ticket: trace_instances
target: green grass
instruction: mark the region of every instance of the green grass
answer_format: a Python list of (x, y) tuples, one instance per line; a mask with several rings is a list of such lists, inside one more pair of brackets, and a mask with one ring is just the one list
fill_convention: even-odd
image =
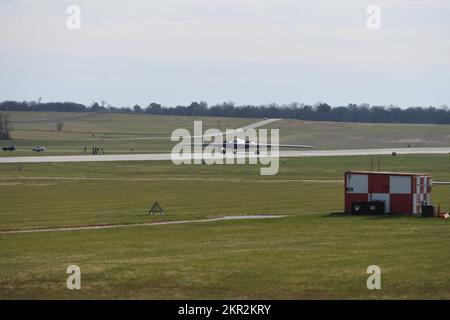
[[(448, 245), (450, 227), (448, 223), (438, 219), (398, 218), (379, 219), (358, 217), (337, 218), (321, 214), (290, 217), (279, 220), (209, 223), (203, 224), (77, 232), (3, 236), (0, 245), (1, 255), (0, 298), (81, 298), (214, 299), (276, 299), (395, 298), (450, 299), (450, 278), (446, 269), (450, 256)], [(73, 263), (81, 267), (83, 288), (79, 291), (67, 291), (65, 269)], [(366, 287), (366, 268), (374, 263), (382, 269), (382, 291), (369, 291)]]
[[(163, 217), (153, 217), (154, 220), (168, 220), (201, 218), (235, 214), (275, 213), (290, 214), (310, 214), (343, 210), (343, 173), (348, 170), (365, 170), (370, 164), (370, 156), (353, 157), (281, 159), (279, 175), (273, 176), (259, 176), (259, 166), (201, 165), (189, 165), (175, 166), (169, 161), (89, 163), (1, 164), (0, 169), (0, 201), (2, 209), (0, 213), (0, 229), (9, 229), (100, 224), (145, 222), (150, 219), (145, 214), (157, 199), (170, 214)], [(437, 180), (450, 181), (450, 157), (445, 155), (384, 157), (380, 157), (383, 170), (421, 172), (429, 173)], [(445, 195), (450, 186), (437, 186), (434, 191), (434, 200), (450, 208), (450, 200)]]
[(219, 179), (248, 180), (248, 179), (260, 181), (286, 179), (343, 179), (343, 172), (350, 170), (370, 170), (372, 157), (377, 168), (379, 158), (381, 171), (423, 172), (432, 174), (434, 179), (441, 180), (450, 180), (450, 155), (399, 155), (395, 157), (389, 156), (349, 156), (292, 158), (280, 159), (280, 168), (278, 174), (273, 176), (260, 176), (260, 165), (174, 165), (169, 161), (140, 161), (118, 162), (90, 162), (68, 163), (38, 163), (0, 164), (0, 179), (19, 178), (52, 177), (77, 177), (92, 178), (96, 177), (156, 179), (164, 179), (168, 180), (179, 178), (200, 179), (208, 178)]
[(280, 132), (281, 140), (286, 143), (297, 143), (300, 141), (305, 144), (315, 145), (322, 149), (387, 148), (404, 148), (409, 145), (412, 147), (448, 147), (450, 138), (450, 126), (446, 125), (442, 126), (438, 125), (382, 124), (354, 123), (324, 122), (313, 121), (281, 120), (280, 122), (276, 122), (269, 125), (270, 128), (279, 128)]
[[(439, 219), (425, 219), (410, 217), (346, 217), (332, 214), (343, 210), (343, 171), (351, 169), (368, 169), (371, 157), (335, 157), (331, 158), (303, 158), (282, 160), (278, 176), (259, 176), (259, 166), (175, 166), (168, 162), (152, 162), (1, 164), (0, 169), (0, 230), (110, 223), (128, 223), (202, 218), (229, 215), (280, 213), (290, 216), (275, 220), (209, 222), (200, 224), (149, 226), (103, 230), (0, 235), (0, 298), (64, 299), (107, 298), (192, 299), (196, 298), (241, 299), (366, 298), (370, 299), (403, 298), (450, 299), (450, 277), (447, 266), (450, 258), (450, 222)], [(381, 157), (383, 170), (430, 172), (434, 179), (450, 180), (450, 160), (448, 155), (418, 156)], [(374, 263), (382, 268), (382, 291), (369, 291), (366, 287), (366, 268)], [(82, 288), (79, 292), (66, 289), (66, 267), (71, 264), (80, 265), (82, 272)], [(433, 203), (441, 203), (443, 209), (450, 209), (450, 186), (441, 185), (433, 189)], [(154, 200), (159, 200), (168, 214), (163, 217), (145, 215)]]

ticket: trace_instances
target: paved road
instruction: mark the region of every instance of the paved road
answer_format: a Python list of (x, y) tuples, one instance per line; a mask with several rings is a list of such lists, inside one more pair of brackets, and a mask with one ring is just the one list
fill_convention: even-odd
[[(121, 161), (166, 161), (171, 160), (171, 154), (165, 153), (163, 154), (131, 154), (109, 155), (101, 155), (55, 156), (44, 156), (0, 157), (0, 163), (18, 163), (71, 162), (98, 162)], [(380, 149), (359, 149), (337, 150), (319, 150), (297, 151), (280, 151), (279, 153), (281, 158), (298, 157), (318, 157), (341, 156), (377, 155), (389, 155), (395, 152), (399, 155), (406, 154), (450, 154), (450, 147), (448, 148), (402, 148)], [(200, 154), (192, 154), (187, 159), (209, 159), (212, 157), (204, 157)], [(243, 153), (235, 155), (233, 153), (225, 155), (229, 158), (237, 157), (241, 158), (249, 156)], [(259, 157), (251, 153), (250, 157)], [(217, 157), (223, 157), (221, 154)]]
[(89, 230), (108, 229), (119, 228), (132, 227), (149, 226), (168, 225), (179, 224), (198, 223), (219, 221), (238, 220), (245, 220), (268, 219), (274, 219), (279, 218), (286, 217), (286, 215), (243, 215), (241, 216), (227, 216), (209, 219), (191, 220), (168, 221), (158, 222), (153, 222), (134, 224), (122, 224), (108, 225), (86, 226), (71, 227), (51, 228), (27, 229), (22, 230), (0, 231), (0, 234), (13, 234), (32, 233), (53, 232), (72, 231)]

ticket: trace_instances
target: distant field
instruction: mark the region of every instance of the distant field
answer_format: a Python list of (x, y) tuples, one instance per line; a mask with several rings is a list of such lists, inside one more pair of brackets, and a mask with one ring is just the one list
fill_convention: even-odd
[[(224, 118), (211, 118), (205, 117), (201, 118), (172, 116), (145, 115), (109, 114), (60, 113), (32, 112), (10, 112), (9, 114), (13, 129), (12, 133), (13, 141), (0, 141), (1, 145), (8, 145), (15, 144), (18, 148), (18, 152), (0, 152), (0, 156), (43, 155), (44, 153), (32, 153), (30, 150), (33, 145), (44, 145), (48, 150), (45, 154), (57, 155), (62, 154), (82, 154), (85, 146), (90, 153), (93, 146), (102, 147), (106, 153), (131, 153), (164, 152), (170, 151), (174, 144), (170, 140), (171, 132), (178, 128), (185, 128), (192, 131), (194, 120), (202, 120), (204, 128), (217, 128), (223, 130), (227, 128), (237, 128), (253, 122), (261, 120)], [(64, 126), (61, 132), (56, 131), (56, 125), (59, 121), (63, 122)]]
[[(26, 234), (0, 234), (0, 298), (143, 298), (158, 299), (181, 298), (295, 299), (308, 298), (413, 298), (450, 299), (450, 278), (447, 267), (450, 256), (450, 221), (406, 217), (375, 218), (367, 217), (346, 217), (334, 214), (343, 210), (343, 171), (351, 169), (369, 169), (371, 157), (336, 157), (283, 159), (278, 176), (259, 176), (259, 166), (175, 166), (168, 162), (149, 162), (10, 164), (0, 164), (0, 230), (173, 220), (249, 214), (288, 214), (287, 218), (261, 221), (229, 221), (187, 225), (147, 226), (120, 229)], [(450, 180), (450, 159), (448, 155), (381, 157), (382, 170), (416, 171), (432, 173), (434, 179)], [(366, 267), (377, 263), (382, 269), (382, 291), (369, 291), (366, 287)], [(80, 265), (82, 272), (82, 289), (78, 291), (67, 290), (65, 268), (71, 264)], [(450, 211), (450, 186), (443, 185), (433, 188), (433, 201)], [(155, 199), (159, 201), (167, 212), (166, 216), (147, 216), (147, 211)]]
[(324, 149), (343, 149), (366, 148), (382, 148), (428, 147), (446, 147), (450, 145), (450, 125), (420, 125), (398, 124), (376, 124), (354, 123), (321, 122), (313, 121), (282, 120), (269, 125), (269, 127), (280, 128), (280, 135), (285, 143), (293, 143), (300, 140), (307, 144), (312, 144)]
[[(122, 114), (22, 112), (1, 112), (9, 115), (12, 122), (12, 141), (0, 141), (1, 146), (15, 144), (18, 148), (18, 152), (0, 152), (0, 156), (37, 155), (49, 154), (58, 155), (82, 154), (85, 146), (90, 153), (92, 146), (102, 147), (106, 154), (119, 153), (133, 153), (166, 152), (170, 151), (174, 143), (170, 142), (169, 137), (174, 129), (181, 128), (192, 130), (194, 120), (202, 120), (204, 128), (217, 128), (221, 130), (238, 128), (263, 119), (256, 119), (173, 116)], [(381, 124), (342, 123), (326, 122), (312, 122), (297, 120), (282, 120), (271, 124), (266, 127), (280, 129), (280, 143), (305, 144), (313, 145), (320, 149), (362, 148), (411, 147), (423, 146), (432, 147), (449, 146), (450, 136), (450, 126)], [(47, 146), (48, 152), (39, 154), (33, 153), (29, 150), (35, 145)], [(56, 131), (56, 122), (63, 122), (64, 126), (61, 132)]]

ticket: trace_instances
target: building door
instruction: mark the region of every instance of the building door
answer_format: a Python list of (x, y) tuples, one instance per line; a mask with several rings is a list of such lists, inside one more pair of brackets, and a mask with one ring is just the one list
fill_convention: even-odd
[(389, 213), (390, 211), (390, 195), (387, 193), (373, 193), (369, 195), (369, 201), (380, 201), (384, 202), (385, 206), (385, 212), (383, 213)]

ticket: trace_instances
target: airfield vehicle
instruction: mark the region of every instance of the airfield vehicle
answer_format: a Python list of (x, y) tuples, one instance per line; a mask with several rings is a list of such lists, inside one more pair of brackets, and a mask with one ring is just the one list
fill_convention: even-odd
[(2, 149), (4, 151), (14, 151), (16, 150), (16, 146), (14, 145), (10, 146), (3, 146)]
[(45, 147), (39, 146), (34, 146), (32, 149), (33, 152), (44, 152), (46, 150)]

